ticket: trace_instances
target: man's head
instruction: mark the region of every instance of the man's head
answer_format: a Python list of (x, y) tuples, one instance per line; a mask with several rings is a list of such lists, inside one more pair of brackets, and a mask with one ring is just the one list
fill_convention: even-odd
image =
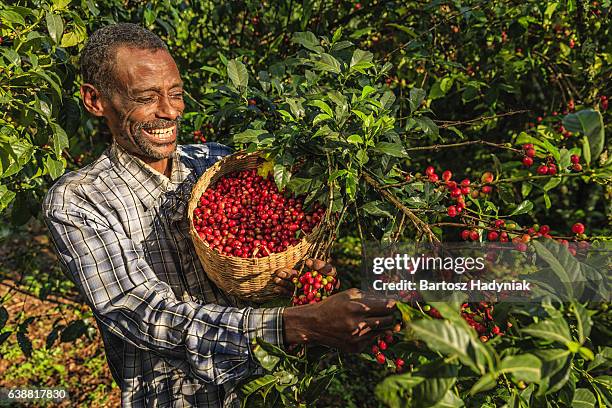
[(153, 33), (134, 24), (123, 23), (104, 27), (91, 35), (81, 56), (81, 70), (84, 83), (81, 87), (81, 93), (86, 109), (94, 115), (105, 118), (117, 143), (129, 152), (149, 162), (168, 158), (176, 148), (176, 141), (180, 118), (184, 108), (182, 83), (177, 66), (162, 40)]

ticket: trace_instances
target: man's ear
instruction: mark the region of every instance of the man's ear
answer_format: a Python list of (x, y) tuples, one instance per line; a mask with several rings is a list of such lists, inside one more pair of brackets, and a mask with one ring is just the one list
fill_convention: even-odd
[(87, 83), (81, 84), (80, 90), (81, 96), (85, 107), (92, 115), (100, 117), (104, 116), (104, 105), (102, 101), (102, 94), (92, 85)]

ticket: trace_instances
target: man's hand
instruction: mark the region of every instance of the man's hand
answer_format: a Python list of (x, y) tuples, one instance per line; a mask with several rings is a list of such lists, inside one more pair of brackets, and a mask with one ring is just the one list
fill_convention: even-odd
[(395, 300), (369, 296), (357, 289), (351, 289), (334, 295), (318, 303), (294, 307), (285, 309), (283, 313), (285, 344), (309, 343), (321, 344), (351, 352), (357, 352), (373, 342), (376, 336), (393, 327), (395, 322), (393, 316)]
[(288, 297), (292, 295), (294, 291), (294, 285), (292, 281), (294, 277), (298, 277), (298, 271), (293, 269), (287, 268), (282, 268), (275, 271), (273, 281), (276, 286), (273, 290), (277, 293), (282, 296)]
[[(282, 268), (275, 271), (274, 282), (276, 286), (274, 291), (280, 295), (289, 297), (293, 294), (294, 290), (293, 278), (298, 276), (298, 271), (290, 268)], [(332, 276), (336, 278), (335, 290), (339, 288), (340, 283), (337, 277), (336, 269), (330, 264), (318, 259), (306, 259), (305, 264), (307, 270), (316, 271), (326, 276)]]

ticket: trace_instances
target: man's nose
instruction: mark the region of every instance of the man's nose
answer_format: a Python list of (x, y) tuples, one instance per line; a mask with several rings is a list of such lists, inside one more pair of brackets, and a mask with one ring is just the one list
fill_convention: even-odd
[(162, 96), (159, 101), (157, 113), (158, 117), (170, 120), (176, 120), (177, 116), (178, 118), (182, 112), (181, 108), (179, 107), (177, 103), (173, 101), (170, 97), (166, 96)]

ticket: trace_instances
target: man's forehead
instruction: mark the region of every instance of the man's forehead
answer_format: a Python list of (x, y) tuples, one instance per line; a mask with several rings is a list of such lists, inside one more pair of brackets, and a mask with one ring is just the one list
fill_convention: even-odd
[(175, 62), (171, 55), (165, 50), (154, 50), (140, 49), (129, 47), (119, 47), (116, 52), (115, 69), (117, 80), (133, 90), (143, 90), (163, 84), (173, 86), (182, 86), (182, 82)]

